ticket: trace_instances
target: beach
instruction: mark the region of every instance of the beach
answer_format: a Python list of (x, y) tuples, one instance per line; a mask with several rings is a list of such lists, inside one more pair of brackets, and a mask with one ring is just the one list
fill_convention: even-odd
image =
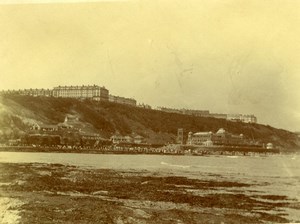
[[(258, 189), (264, 184), (254, 180), (228, 178), (216, 173), (198, 173), (198, 177), (191, 175), (186, 175), (187, 167), (168, 169), (163, 172), (153, 169), (98, 168), (89, 166), (80, 166), (68, 164), (31, 162), (16, 162), (10, 163), (1, 161), (0, 166), (1, 173), (0, 180), (0, 207), (4, 212), (0, 218), (0, 223), (267, 223), (283, 223), (299, 221), (296, 215), (290, 216), (300, 211), (300, 205), (298, 199), (289, 195), (273, 194), (269, 191), (263, 192)], [(265, 181), (266, 190), (271, 186)], [(182, 168), (182, 173), (175, 171)]]

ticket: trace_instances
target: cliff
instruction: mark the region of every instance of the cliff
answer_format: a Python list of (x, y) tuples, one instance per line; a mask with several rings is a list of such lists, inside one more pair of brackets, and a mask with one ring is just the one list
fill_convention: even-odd
[(9, 96), (0, 96), (0, 140), (11, 138), (16, 138), (22, 135), (27, 131), (35, 124), (57, 124), (63, 122), (67, 115), (74, 115), (79, 118), (79, 124), (84, 131), (91, 133), (99, 133), (103, 138), (108, 138), (112, 135), (117, 132), (123, 135), (129, 135), (133, 133), (143, 136), (149, 143), (168, 143), (176, 142), (177, 128), (183, 128), (186, 139), (188, 132), (209, 131), (215, 132), (221, 127), (230, 132), (236, 134), (242, 134), (247, 138), (264, 143), (271, 142), (280, 147), (287, 148), (300, 148), (300, 142), (296, 134), (285, 130), (273, 128), (274, 127), (258, 124), (248, 124), (244, 123), (227, 121), (222, 119), (197, 117), (186, 115), (168, 113), (160, 111), (128, 106), (106, 102), (98, 102), (86, 100), (83, 101), (74, 99), (46, 97), (37, 97), (14, 95)]

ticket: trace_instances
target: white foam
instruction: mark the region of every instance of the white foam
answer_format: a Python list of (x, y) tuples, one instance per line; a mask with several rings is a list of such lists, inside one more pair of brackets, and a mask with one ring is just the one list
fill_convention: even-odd
[(161, 162), (161, 165), (167, 165), (165, 166), (176, 167), (183, 168), (186, 169), (191, 167), (187, 165), (183, 165), (171, 164), (165, 162)]
[(21, 200), (5, 197), (0, 197), (0, 223), (3, 224), (14, 224), (19, 223), (20, 218), (21, 218), (19, 214), (19, 207), (24, 204), (20, 201)]

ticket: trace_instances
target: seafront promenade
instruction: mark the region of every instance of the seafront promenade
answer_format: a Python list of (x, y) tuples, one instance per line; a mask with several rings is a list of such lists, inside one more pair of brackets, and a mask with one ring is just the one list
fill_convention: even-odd
[(152, 146), (144, 147), (139, 146), (137, 147), (117, 146), (115, 145), (113, 146), (106, 146), (94, 148), (95, 147), (61, 147), (57, 146), (53, 147), (34, 146), (0, 146), (0, 151), (15, 152), (28, 152), (67, 153), (80, 153), (103, 154), (138, 154), (165, 155), (191, 155), (195, 156), (222, 155), (239, 155), (243, 156), (260, 155), (276, 154), (285, 152), (278, 149), (266, 149), (262, 148), (238, 147), (226, 147), (222, 146), (216, 147), (203, 147), (174, 145), (170, 145), (159, 147), (150, 147)]

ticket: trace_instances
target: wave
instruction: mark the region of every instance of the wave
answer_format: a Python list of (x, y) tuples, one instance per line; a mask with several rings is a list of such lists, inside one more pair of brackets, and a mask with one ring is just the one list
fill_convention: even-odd
[(172, 164), (164, 162), (159, 163), (162, 165), (173, 167), (185, 168), (184, 169), (190, 168), (190, 166), (188, 165), (186, 165)]

